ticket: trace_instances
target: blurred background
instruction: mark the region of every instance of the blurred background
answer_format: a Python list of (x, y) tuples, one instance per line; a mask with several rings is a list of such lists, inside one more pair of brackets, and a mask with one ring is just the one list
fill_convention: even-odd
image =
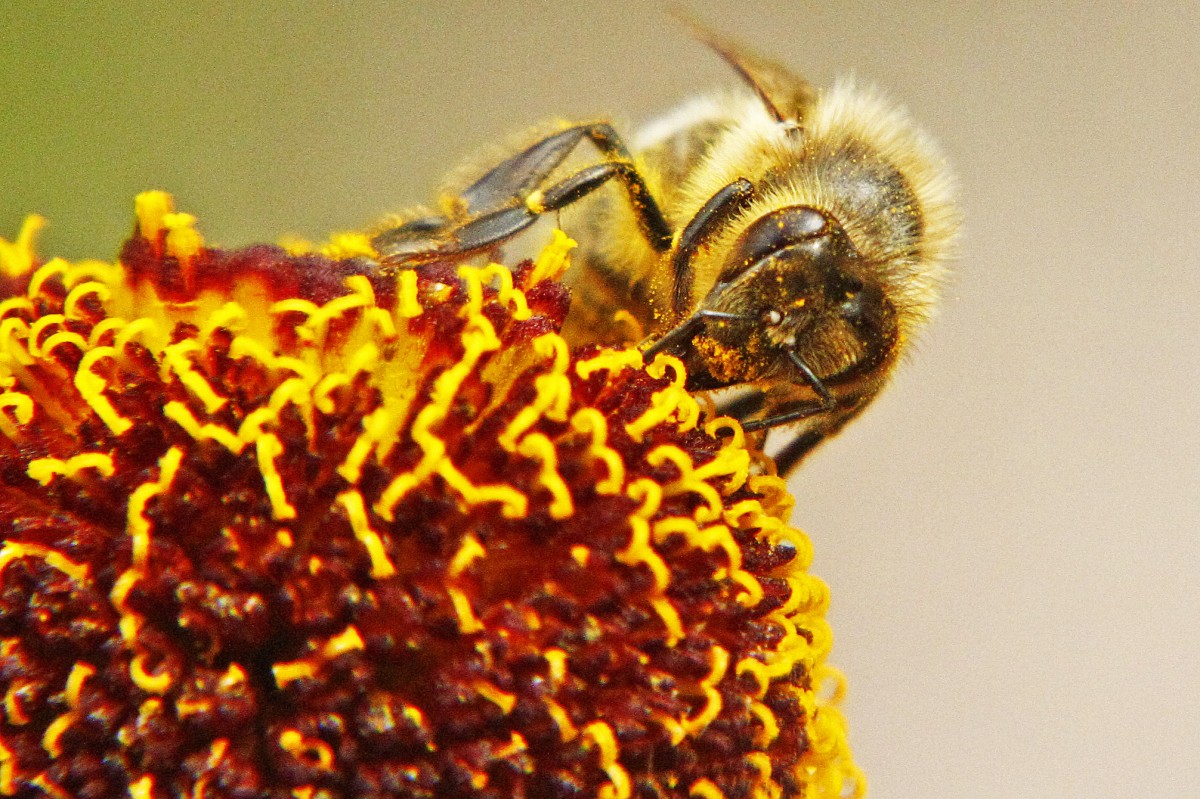
[[(1200, 781), (1200, 257), (1200, 6), (1194, 3), (1009, 3), (789, 2), (686, 3), (699, 17), (824, 84), (846, 71), (882, 86), (939, 138), (959, 174), (967, 227), (963, 252), (941, 313), (889, 392), (858, 423), (807, 461), (792, 482), (799, 498), (793, 521), (815, 540), (815, 570), (832, 586), (836, 662), (849, 676), (851, 741), (875, 797), (1111, 797), (1196, 795)], [(229, 246), (364, 227), (389, 211), (427, 200), (445, 172), (476, 151), (551, 116), (612, 116), (625, 126), (645, 120), (692, 93), (736, 83), (731, 73), (653, 2), (443, 2), (435, 8), (400, 2), (118, 4), (5, 2), (0, 22), (0, 234), (11, 239), (28, 211), (50, 217), (41, 253), (111, 258), (131, 228), (133, 195), (146, 188), (168, 189), (213, 244)]]

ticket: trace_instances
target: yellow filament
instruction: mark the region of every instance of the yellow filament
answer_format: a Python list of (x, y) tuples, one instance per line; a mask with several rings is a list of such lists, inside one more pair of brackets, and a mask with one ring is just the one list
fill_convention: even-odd
[(95, 294), (100, 302), (107, 302), (111, 297), (111, 291), (105, 284), (93, 281), (88, 281), (75, 286), (68, 294), (63, 303), (63, 315), (69, 319), (82, 319), (82, 314), (78, 306), (83, 297)]
[(542, 655), (547, 662), (549, 666), (548, 674), (552, 685), (556, 687), (562, 685), (567, 675), (567, 653), (563, 650), (556, 648), (551, 648), (544, 651)]
[(334, 759), (332, 750), (329, 745), (320, 739), (306, 738), (298, 731), (290, 729), (282, 732), (279, 737), (280, 747), (298, 760), (303, 761), (306, 765), (314, 766), (323, 770), (328, 770), (332, 767)]
[(6, 540), (0, 548), (0, 572), (4, 571), (8, 564), (17, 559), (27, 557), (33, 557), (41, 559), (48, 565), (65, 574), (73, 580), (82, 584), (88, 580), (88, 566), (84, 564), (78, 564), (72, 561), (57, 551), (41, 545), (24, 543)]
[(569, 715), (563, 707), (553, 700), (549, 698), (543, 698), (542, 701), (546, 707), (549, 715), (559, 729), (560, 738), (564, 743), (574, 739), (578, 734), (578, 730), (571, 721)]
[(550, 242), (541, 250), (534, 263), (534, 267), (530, 276), (530, 284), (532, 285), (547, 279), (558, 279), (570, 265), (569, 252), (576, 247), (577, 243), (556, 227), (552, 232)]
[(518, 447), (518, 454), (538, 459), (542, 465), (539, 475), (539, 483), (551, 493), (552, 501), (548, 509), (551, 518), (558, 520), (568, 518), (574, 514), (574, 505), (569, 489), (557, 469), (557, 452), (552, 442), (545, 436), (539, 433), (526, 435)]
[(132, 427), (132, 422), (119, 414), (102, 392), (108, 387), (103, 378), (91, 371), (97, 361), (106, 357), (116, 357), (117, 351), (111, 347), (98, 347), (85, 353), (79, 364), (73, 382), (83, 398), (96, 414), (115, 435), (121, 435)]
[(571, 417), (571, 426), (579, 432), (592, 435), (588, 454), (604, 463), (608, 471), (608, 477), (596, 484), (596, 490), (599, 494), (608, 495), (619, 493), (624, 483), (625, 477), (624, 463), (619, 454), (607, 445), (607, 420), (596, 408), (582, 408)]
[(55, 278), (63, 279), (69, 269), (69, 264), (64, 259), (56, 257), (46, 262), (34, 272), (26, 291), (26, 296), (30, 299), (36, 299), (42, 292), (43, 284)]
[(4, 744), (3, 739), (0, 739), (0, 794), (11, 796), (16, 793), (15, 777), (16, 761), (12, 753)]
[(486, 557), (486, 551), (474, 535), (468, 533), (463, 539), (447, 570), (448, 575), (453, 578), (457, 577), (477, 560)]
[(618, 750), (616, 739), (612, 729), (607, 723), (596, 721), (585, 726), (582, 733), (585, 740), (597, 748), (600, 756), (600, 765), (611, 782), (601, 787), (598, 793), (599, 799), (627, 799), (631, 794), (631, 785), (628, 774), (622, 766), (617, 762)]
[(295, 518), (297, 514), (295, 508), (287, 500), (281, 476), (274, 460), (283, 454), (283, 446), (275, 434), (264, 434), (256, 439), (256, 455), (259, 469), (263, 476), (264, 484), (272, 509), (273, 519), (282, 520)]
[(195, 339), (186, 339), (177, 343), (165, 347), (162, 352), (164, 372), (173, 372), (179, 380), (204, 406), (207, 413), (212, 414), (218, 411), (227, 403), (227, 399), (218, 395), (205, 378), (195, 370), (187, 355), (200, 350), (201, 346)]
[(14, 277), (26, 274), (31, 270), (35, 257), (33, 246), (37, 234), (47, 223), (44, 217), (36, 215), (29, 215), (24, 220), (20, 230), (15, 240), (10, 242), (0, 237), (0, 271), (9, 276)]
[(154, 780), (152, 775), (147, 774), (143, 776), (129, 785), (130, 799), (153, 799), (153, 794)]
[(196, 218), (189, 213), (166, 213), (162, 217), (162, 225), (168, 229), (166, 240), (166, 252), (187, 267), (203, 246), (202, 238), (194, 226)]
[(692, 784), (689, 789), (689, 796), (699, 799), (725, 799), (725, 794), (710, 779), (704, 778)]
[(630, 542), (627, 547), (616, 554), (617, 560), (628, 565), (646, 564), (654, 577), (656, 593), (663, 593), (670, 583), (670, 571), (666, 564), (650, 545), (650, 526), (642, 516), (634, 515), (629, 520), (632, 533)]
[(556, 421), (565, 420), (571, 394), (570, 382), (565, 373), (570, 359), (565, 341), (556, 334), (546, 334), (534, 340), (533, 348), (541, 356), (554, 358), (550, 372), (536, 377), (534, 381), (536, 394), (533, 402), (521, 409), (498, 438), (499, 443), (506, 449), (513, 450), (517, 440), (543, 416)]
[(760, 723), (761, 729), (756, 736), (755, 745), (761, 749), (767, 749), (778, 736), (780, 729), (774, 713), (764, 704), (753, 699), (749, 704), (749, 711)]
[(326, 643), (321, 652), (324, 657), (332, 659), (352, 651), (364, 650), (366, 645), (354, 625), (350, 625), (340, 634), (329, 639)]
[(605, 370), (611, 372), (617, 372), (627, 369), (640, 369), (643, 364), (643, 356), (638, 350), (631, 348), (617, 350), (603, 350), (595, 356), (576, 362), (576, 372), (579, 377), (586, 380), (598, 371)]
[(517, 702), (517, 695), (503, 691), (494, 685), (480, 679), (472, 685), (481, 697), (498, 706), (505, 715), (510, 714), (515, 707)]
[(139, 232), (141, 236), (152, 243), (156, 243), (159, 233), (164, 227), (163, 218), (174, 210), (173, 198), (166, 192), (154, 190), (140, 193), (135, 199), (135, 214), (137, 218)]
[(446, 590), (458, 619), (460, 631), (464, 634), (472, 634), (484, 630), (484, 626), (475, 615), (469, 599), (462, 590), (452, 587), (447, 587)]
[(706, 698), (705, 707), (695, 717), (684, 720), (680, 723), (690, 735), (695, 735), (704, 730), (719, 714), (723, 704), (721, 696), (715, 687), (724, 677), (727, 670), (730, 658), (729, 652), (722, 647), (714, 645), (709, 652), (712, 665), (710, 673), (705, 679), (701, 681), (700, 686)]
[(48, 328), (53, 327), (61, 327), (66, 320), (65, 316), (61, 314), (47, 314), (40, 317), (30, 326), (27, 342), (27, 347), (30, 354), (36, 356), (44, 355), (41, 343)]
[(201, 424), (195, 417), (187, 406), (177, 401), (170, 401), (163, 408), (163, 416), (175, 422), (196, 441), (213, 440), (235, 454), (240, 454), (247, 442), (239, 438), (235, 432), (219, 425), (212, 423)]
[(397, 573), (396, 568), (387, 555), (386, 548), (379, 534), (370, 527), (363, 497), (356, 489), (338, 495), (337, 500), (344, 508), (355, 536), (367, 551), (371, 564), (370, 576), (374, 579), (383, 579), (393, 576)]
[(282, 662), (272, 665), (272, 673), (277, 686), (282, 689), (291, 682), (302, 679), (313, 679), (316, 675), (316, 669), (310, 662), (302, 661)]
[(665, 597), (657, 597), (651, 600), (651, 604), (655, 611), (662, 621), (667, 630), (668, 635), (666, 643), (670, 647), (675, 646), (686, 634), (680, 617), (674, 605)]
[(61, 737), (76, 719), (78, 714), (74, 711), (70, 711), (56, 717), (53, 721), (48, 724), (43, 734), (41, 741), (42, 748), (53, 757), (58, 758), (63, 754), (60, 742)]
[(399, 298), (397, 311), (400, 316), (406, 318), (413, 318), (421, 315), (423, 309), (419, 301), (417, 274), (415, 270), (404, 270), (399, 273), (399, 283), (398, 292)]
[(172, 683), (172, 677), (165, 667), (158, 673), (151, 673), (145, 667), (146, 653), (138, 653), (132, 660), (129, 667), (131, 679), (136, 686), (148, 693), (162, 695), (169, 689)]
[(69, 707), (74, 708), (78, 705), (83, 684), (89, 677), (95, 674), (95, 668), (86, 662), (76, 661), (73, 665), (66, 682), (63, 693)]
[(151, 524), (144, 514), (149, 501), (155, 497), (169, 490), (182, 461), (183, 451), (178, 447), (171, 447), (159, 460), (159, 480), (141, 484), (131, 493), (127, 508), (127, 531), (132, 540), (132, 557), (133, 567), (144, 572), (148, 561), (150, 544)]

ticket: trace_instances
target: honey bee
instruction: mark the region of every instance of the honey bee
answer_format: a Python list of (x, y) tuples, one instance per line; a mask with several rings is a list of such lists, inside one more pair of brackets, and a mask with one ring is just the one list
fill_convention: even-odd
[[(581, 244), (568, 276), (574, 295), (564, 334), (573, 342), (617, 343), (631, 336), (616, 319), (633, 319), (641, 329), (643, 354), (672, 353), (686, 364), (689, 390), (742, 389), (721, 410), (740, 419), (744, 430), (757, 435), (785, 426), (795, 435), (776, 456), (777, 469), (785, 474), (816, 446), (861, 412), (885, 385), (911, 338), (930, 314), (956, 236), (958, 219), (949, 172), (935, 146), (902, 111), (847, 79), (822, 92), (782, 66), (694, 25), (696, 35), (732, 67), (750, 89), (694, 99), (646, 126), (627, 145), (608, 121), (562, 125), (500, 162), (465, 187), (443, 195), (438, 213), (419, 213), (377, 232), (372, 241), (385, 267), (397, 268), (493, 250), (550, 212), (579, 211), (564, 227)], [(567, 159), (585, 139), (599, 152), (598, 162), (578, 168)], [(624, 192), (598, 190), (617, 183)]]

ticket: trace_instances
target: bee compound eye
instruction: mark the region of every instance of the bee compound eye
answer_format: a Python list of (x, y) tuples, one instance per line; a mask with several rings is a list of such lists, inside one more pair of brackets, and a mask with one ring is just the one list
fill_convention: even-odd
[(821, 248), (825, 239), (836, 225), (820, 211), (810, 206), (786, 206), (765, 214), (748, 226), (739, 238), (726, 268), (719, 279), (728, 282), (755, 265), (780, 254), (787, 249), (800, 245)]

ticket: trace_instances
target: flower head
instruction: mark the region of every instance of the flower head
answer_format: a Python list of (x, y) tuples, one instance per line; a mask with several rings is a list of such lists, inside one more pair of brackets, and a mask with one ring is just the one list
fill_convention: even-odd
[(807, 573), (809, 542), (786, 522), (791, 500), (729, 418), (709, 420), (683, 388), (683, 368), (667, 356), (645, 367), (636, 350), (570, 349), (558, 335), (570, 298), (558, 281), (570, 244), (560, 233), (538, 260), (514, 267), (443, 264), (387, 275), (353, 235), (307, 255), (267, 245), (228, 251), (205, 248), (190, 216), (174, 212), (166, 194), (139, 196), (136, 231), (116, 263), (41, 261), (31, 246), (37, 220), (0, 248), (0, 528), (0, 792), (1, 796), (156, 797), (760, 797), (834, 795), (863, 785), (849, 756), (840, 715), (817, 695), (830, 676), (825, 584)]

